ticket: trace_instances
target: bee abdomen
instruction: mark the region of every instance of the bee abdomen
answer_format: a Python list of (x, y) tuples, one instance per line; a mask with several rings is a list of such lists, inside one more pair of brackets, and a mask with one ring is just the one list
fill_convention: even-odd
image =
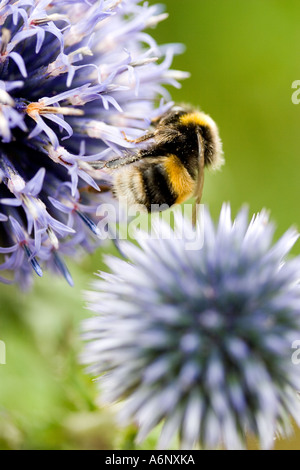
[(163, 157), (159, 163), (148, 165), (145, 161), (144, 168), (142, 165), (140, 170), (142, 174), (146, 199), (146, 205), (148, 212), (154, 212), (166, 209), (166, 206), (170, 207), (176, 202), (177, 196), (170, 183), (164, 162), (167, 158)]
[(125, 203), (129, 206), (144, 206), (146, 212), (154, 212), (167, 209), (167, 206), (171, 206), (175, 203), (178, 196), (174, 191), (168, 180), (168, 175), (164, 163), (167, 157), (146, 159), (137, 165), (130, 165), (116, 174), (114, 184), (114, 194), (121, 202)]
[(195, 180), (187, 169), (181, 161), (176, 155), (169, 155), (164, 164), (165, 170), (167, 174), (168, 180), (171, 185), (173, 193), (177, 195), (176, 199), (173, 203), (179, 204), (189, 198), (193, 193), (195, 186)]
[(142, 174), (136, 166), (129, 166), (124, 168), (116, 174), (114, 181), (114, 185), (113, 192), (116, 197), (122, 202), (128, 204), (128, 206), (136, 205), (140, 205), (145, 206), (147, 201), (146, 196)]
[(118, 173), (115, 180), (114, 190), (115, 196), (124, 201), (130, 206), (135, 205), (143, 205), (148, 212), (153, 212), (163, 210), (175, 204), (182, 202), (192, 195), (195, 186), (195, 182), (185, 167), (177, 156), (173, 155), (167, 155), (169, 156), (146, 159), (138, 165), (129, 166)]

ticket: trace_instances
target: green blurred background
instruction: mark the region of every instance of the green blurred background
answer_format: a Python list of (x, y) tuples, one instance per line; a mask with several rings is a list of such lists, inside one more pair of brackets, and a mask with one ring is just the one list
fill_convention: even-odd
[[(190, 103), (201, 108), (215, 119), (219, 126), (223, 144), (226, 163), (221, 172), (206, 174), (203, 200), (216, 218), (224, 201), (230, 201), (234, 215), (243, 204), (249, 204), (250, 214), (266, 207), (277, 226), (276, 238), (292, 225), (299, 226), (300, 172), (300, 105), (292, 104), (292, 82), (300, 78), (300, 0), (165, 0), (164, 5), (171, 16), (154, 30), (149, 31), (159, 43), (180, 42), (186, 44), (186, 53), (175, 58), (173, 68), (189, 71), (192, 77), (184, 82), (181, 90), (170, 90), (175, 101)], [(114, 423), (113, 410), (99, 406), (96, 385), (78, 363), (78, 355), (82, 348), (80, 337), (80, 321), (90, 315), (84, 308), (81, 290), (88, 288), (95, 271), (103, 267), (101, 250), (77, 263), (69, 263), (76, 287), (71, 289), (63, 281), (46, 274), (42, 280), (36, 280), (33, 290), (28, 294), (22, 294), (17, 287), (0, 286), (0, 339), (6, 342), (6, 365), (0, 365), (0, 449), (90, 449), (133, 448), (134, 428), (119, 430)], [(298, 430), (290, 441), (277, 440), (276, 449), (300, 449), (300, 435)], [(156, 436), (153, 434), (141, 448), (153, 448)], [(294, 249), (295, 254), (299, 253), (299, 242)], [(110, 245), (103, 251), (112, 251)]]

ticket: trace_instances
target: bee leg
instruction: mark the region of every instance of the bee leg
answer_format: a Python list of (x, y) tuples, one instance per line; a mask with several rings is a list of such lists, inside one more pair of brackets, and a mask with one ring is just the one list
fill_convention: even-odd
[(162, 116), (160, 115), (158, 116), (157, 116), (151, 119), (151, 123), (155, 123), (159, 121), (160, 119), (161, 121)]
[(140, 143), (144, 141), (146, 141), (154, 137), (154, 133), (152, 132), (146, 134), (136, 139), (128, 139), (124, 131), (121, 131), (122, 135), (124, 136), (124, 140), (131, 143)]
[(140, 154), (138, 153), (136, 154), (131, 154), (113, 159), (109, 161), (105, 162), (105, 167), (111, 169), (116, 169), (124, 165), (127, 165), (135, 162), (140, 160), (141, 158)]

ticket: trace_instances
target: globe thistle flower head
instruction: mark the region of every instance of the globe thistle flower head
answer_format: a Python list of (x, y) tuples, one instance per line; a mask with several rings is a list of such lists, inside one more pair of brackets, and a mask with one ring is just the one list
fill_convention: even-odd
[[(274, 226), (268, 220), (268, 214), (264, 211), (253, 217), (249, 225), (247, 209), (242, 209), (232, 223), (229, 205), (223, 205), (218, 224), (214, 225), (208, 211), (204, 212), (196, 231), (181, 216), (177, 216), (174, 231), (158, 222), (159, 233), (170, 236), (155, 238), (137, 234), (138, 246), (123, 241), (121, 245), (122, 251), (128, 259), (106, 258), (112, 274), (100, 273), (100, 279), (94, 282), (94, 290), (86, 293), (88, 307), (96, 314), (83, 323), (85, 347), (82, 361), (89, 365), (90, 372), (101, 377), (100, 382), (102, 399), (110, 403), (122, 400), (121, 418), (124, 422), (133, 421), (139, 426), (138, 440), (142, 440), (159, 423), (164, 423), (158, 447), (167, 448), (172, 438), (178, 434), (182, 448), (192, 448), (196, 445), (206, 448), (240, 449), (246, 447), (248, 433), (258, 439), (262, 448), (271, 448), (276, 433), (285, 434), (291, 431), (290, 420), (292, 416), (300, 425), (300, 404), (297, 394), (300, 385), (299, 370), (291, 361), (291, 345), (296, 338), (300, 339), (300, 259), (284, 260), (299, 235), (291, 229), (273, 244)], [(193, 233), (203, 243), (193, 250), (185, 248)]]
[[(170, 70), (173, 55), (181, 52), (181, 45), (158, 46), (154, 40), (144, 29), (154, 26), (166, 17), (160, 6), (143, 4), (136, 0), (0, 0), (0, 242), (2, 256), (0, 266), (5, 282), (20, 280), (23, 285), (28, 285), (34, 271), (33, 258), (42, 266), (54, 267), (72, 283), (63, 259), (65, 254), (77, 254), (82, 246), (91, 250), (100, 243), (94, 209), (106, 198), (102, 189), (111, 183), (97, 166), (97, 162), (122, 154), (125, 148), (133, 148), (135, 144), (124, 139), (123, 131), (132, 139), (144, 132), (153, 117), (168, 108), (170, 97), (164, 88), (165, 84), (179, 86), (177, 79), (185, 78), (186, 74)], [(21, 243), (24, 254), (16, 257), (14, 248), (18, 240), (10, 220), (17, 222), (25, 236)], [(19, 275), (25, 272), (27, 279)]]

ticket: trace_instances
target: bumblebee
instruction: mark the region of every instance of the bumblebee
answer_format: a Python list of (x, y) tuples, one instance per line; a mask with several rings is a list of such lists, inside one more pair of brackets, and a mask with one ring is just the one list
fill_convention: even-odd
[(204, 178), (204, 167), (218, 168), (223, 164), (222, 147), (217, 126), (209, 116), (192, 108), (175, 106), (152, 122), (152, 129), (137, 139), (131, 140), (124, 136), (127, 141), (137, 144), (149, 141), (149, 145), (138, 150), (134, 153), (127, 153), (122, 156), (103, 163), (104, 168), (116, 170), (113, 185), (113, 193), (118, 199), (126, 202), (130, 206), (135, 205), (144, 206), (147, 212), (162, 210), (175, 204), (180, 204), (192, 196), (196, 198), (196, 203), (200, 203), (202, 194)]

